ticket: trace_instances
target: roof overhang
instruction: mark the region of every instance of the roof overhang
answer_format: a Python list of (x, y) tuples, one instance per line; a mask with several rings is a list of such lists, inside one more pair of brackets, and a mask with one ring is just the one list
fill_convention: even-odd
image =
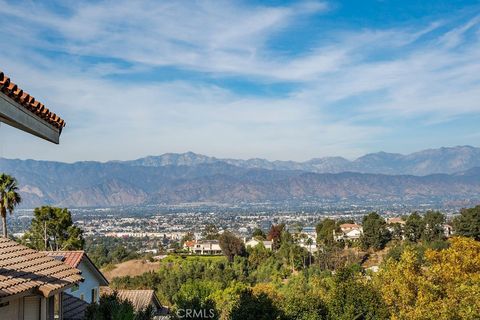
[(29, 133), (58, 145), (61, 132), (61, 128), (58, 128), (51, 124), (34, 113), (31, 112), (21, 105), (0, 91), (0, 121), (5, 123), (11, 126)]

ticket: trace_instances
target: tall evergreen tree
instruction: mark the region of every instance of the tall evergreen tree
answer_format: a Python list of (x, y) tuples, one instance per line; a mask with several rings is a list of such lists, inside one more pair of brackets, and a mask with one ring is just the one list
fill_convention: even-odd
[(65, 209), (48, 206), (43, 206), (40, 208), (35, 208), (34, 213), (30, 228), (25, 234), (23, 239), (26, 244), (37, 250), (49, 250), (53, 251), (60, 250), (79, 250), (83, 249), (84, 243), (83, 232), (81, 229), (74, 225), (70, 211), (64, 208)]
[(333, 245), (335, 241), (334, 238), (334, 233), (337, 228), (336, 225), (335, 220), (327, 218), (317, 224), (316, 228), (317, 236), (317, 243), (324, 246), (329, 246)]
[(428, 211), (425, 215), (423, 220), (424, 222), (424, 228), (422, 236), (422, 240), (429, 242), (440, 240), (442, 240), (446, 237), (444, 235), (444, 230), (445, 216), (441, 213), (437, 211)]
[(406, 221), (405, 228), (405, 233), (406, 239), (411, 240), (409, 241), (415, 242), (419, 241), (421, 237), (424, 232), (425, 225), (423, 219), (417, 212), (413, 212), (413, 213), (409, 215)]
[(480, 241), (480, 205), (476, 206), (477, 207), (461, 210), (460, 216), (456, 217), (454, 221), (454, 228), (456, 234), (477, 239), (475, 240)]
[(385, 220), (379, 215), (375, 212), (372, 212), (364, 217), (362, 222), (363, 226), (363, 233), (361, 237), (361, 244), (364, 249), (371, 248), (378, 250), (383, 249), (388, 241), (392, 238), (387, 228)]

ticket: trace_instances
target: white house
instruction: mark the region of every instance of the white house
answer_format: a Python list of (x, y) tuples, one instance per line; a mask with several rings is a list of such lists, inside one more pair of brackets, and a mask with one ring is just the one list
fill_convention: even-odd
[(192, 240), (194, 241), (189, 241), (184, 244), (184, 248), (190, 252), (190, 253), (204, 255), (218, 255), (222, 254), (222, 251), (220, 247), (219, 242), (218, 240)]
[(248, 247), (254, 247), (262, 243), (266, 249), (271, 250), (272, 250), (272, 241), (266, 241), (258, 240), (253, 238), (245, 242), (245, 246)]
[(51, 257), (63, 262), (73, 268), (79, 269), (82, 273), (82, 275), (85, 280), (81, 283), (69, 289), (67, 293), (88, 303), (99, 302), (100, 290), (100, 286), (108, 286), (108, 281), (90, 259), (84, 251), (45, 251), (44, 253)]
[(334, 236), (337, 241), (342, 240), (355, 240), (360, 238), (360, 237), (363, 233), (363, 229), (361, 225), (348, 223), (346, 224), (342, 224), (338, 227), (340, 227), (340, 233), (338, 233), (334, 231)]
[(42, 253), (19, 244), (7, 238), (0, 237), (0, 319), (11, 320), (46, 320), (55, 319), (66, 320), (63, 315), (63, 307), (61, 302), (66, 291), (82, 281), (81, 271)]
[(445, 237), (449, 238), (450, 237), (452, 236), (454, 232), (453, 233), (453, 228), (452, 226), (448, 224), (444, 224), (444, 233)]

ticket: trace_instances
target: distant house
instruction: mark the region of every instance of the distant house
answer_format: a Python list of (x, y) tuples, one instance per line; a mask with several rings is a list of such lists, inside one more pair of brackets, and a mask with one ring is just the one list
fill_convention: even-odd
[(272, 249), (273, 242), (271, 241), (265, 241), (254, 239), (254, 238), (247, 241), (245, 241), (245, 246), (248, 247), (255, 247), (261, 243), (262, 243), (265, 248), (269, 250), (273, 250)]
[(444, 234), (446, 238), (447, 236), (447, 238), (452, 236), (454, 232), (453, 233), (453, 228), (452, 226), (448, 224), (444, 224)]
[(42, 253), (19, 244), (12, 240), (0, 236), (0, 319), (17, 320), (35, 320), (64, 319), (62, 302), (65, 291), (83, 281), (80, 270), (72, 267), (63, 262), (48, 256)]
[(189, 241), (185, 241), (183, 245), (183, 248), (188, 251), (192, 251), (196, 243), (196, 241), (195, 240), (191, 240)]
[(222, 254), (222, 251), (220, 247), (219, 242), (218, 240), (195, 240), (193, 241), (187, 241), (185, 245), (184, 243), (184, 248), (193, 254), (208, 255), (218, 255)]
[(360, 238), (360, 237), (363, 233), (363, 229), (361, 225), (346, 223), (348, 224), (343, 224), (339, 225), (340, 231), (339, 233), (334, 231), (334, 236), (337, 241), (342, 240), (356, 240)]
[(95, 303), (99, 301), (100, 291), (100, 286), (108, 286), (108, 281), (90, 259), (84, 251), (45, 251), (43, 253), (74, 268), (81, 270), (84, 280), (83, 282), (68, 289), (63, 296), (63, 302), (64, 316), (65, 320), (70, 320), (83, 319), (85, 310), (90, 303)]
[(133, 306), (136, 311), (142, 311), (151, 305), (152, 311), (155, 316), (165, 315), (168, 310), (162, 306), (155, 293), (154, 290), (117, 290), (115, 291), (107, 287), (101, 287), (101, 295), (108, 295), (116, 292), (120, 300), (125, 300), (130, 302)]
[(313, 239), (316, 239), (317, 236), (316, 229), (317, 228), (310, 226), (306, 227), (304, 227), (301, 232), (302, 233), (306, 234), (309, 237)]

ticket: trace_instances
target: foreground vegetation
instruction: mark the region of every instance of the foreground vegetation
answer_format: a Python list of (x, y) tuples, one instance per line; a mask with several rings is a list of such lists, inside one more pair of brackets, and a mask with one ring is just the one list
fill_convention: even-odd
[[(461, 235), (445, 240), (437, 224), (445, 220), (436, 212), (420, 218), (415, 214), (405, 218), (409, 221), (395, 236), (391, 231), (384, 231), (384, 220), (376, 214), (367, 215), (363, 223), (367, 225), (366, 232), (358, 243), (330, 242), (330, 232), (322, 233), (322, 228), (336, 228), (336, 224), (325, 220), (317, 227), (320, 252), (311, 258), (306, 250), (296, 244), (295, 234), (291, 234), (281, 226), (274, 226), (267, 238), (274, 240), (275, 251), (268, 250), (261, 245), (244, 251), (233, 248), (239, 254), (226, 253), (223, 259), (170, 256), (162, 261), (159, 270), (134, 277), (114, 278), (112, 286), (118, 288), (154, 288), (163, 303), (171, 306), (174, 317), (187, 309), (203, 311), (193, 318), (234, 319), (478, 319), (480, 312), (480, 244), (474, 223), (479, 223), (480, 207), (462, 211), (455, 223), (461, 226), (456, 232)], [(360, 265), (366, 255), (352, 253), (366, 248), (367, 255), (385, 246), (390, 249), (378, 272), (365, 271)], [(369, 232), (369, 222), (377, 226)]]
[[(171, 307), (173, 317), (185, 318), (185, 310), (196, 310), (189, 318), (202, 319), (338, 319), (480, 319), (480, 206), (464, 210), (452, 222), (456, 235), (447, 240), (444, 232), (445, 216), (438, 212), (428, 212), (424, 216), (414, 213), (404, 218), (404, 224), (388, 225), (382, 217), (375, 213), (367, 214), (362, 221), (363, 233), (358, 242), (335, 238), (341, 224), (348, 221), (323, 220), (317, 226), (317, 253), (313, 255), (298, 243), (302, 242), (312, 245), (297, 232), (290, 233), (283, 225), (274, 225), (266, 236), (258, 229), (253, 233), (256, 238), (272, 240), (274, 250), (268, 250), (261, 244), (253, 248), (245, 248), (242, 241), (228, 231), (220, 235), (213, 227), (205, 237), (219, 240), (224, 257), (202, 257), (171, 255), (160, 262), (159, 270), (134, 277), (114, 278), (110, 285), (115, 288), (140, 289), (155, 289), (162, 302)], [(74, 226), (69, 210), (43, 206), (35, 210), (31, 227), (22, 239), (24, 243), (39, 250), (82, 249), (85, 245), (81, 230)], [(100, 304), (92, 305), (88, 312), (88, 319), (151, 319), (150, 311), (134, 312), (130, 304), (120, 301), (114, 296), (103, 297)], [(136, 257), (134, 247), (125, 249), (120, 243), (99, 243), (94, 238), (86, 244), (93, 259), (104, 265)], [(361, 265), (380, 250), (388, 251), (377, 273), (367, 270)]]

